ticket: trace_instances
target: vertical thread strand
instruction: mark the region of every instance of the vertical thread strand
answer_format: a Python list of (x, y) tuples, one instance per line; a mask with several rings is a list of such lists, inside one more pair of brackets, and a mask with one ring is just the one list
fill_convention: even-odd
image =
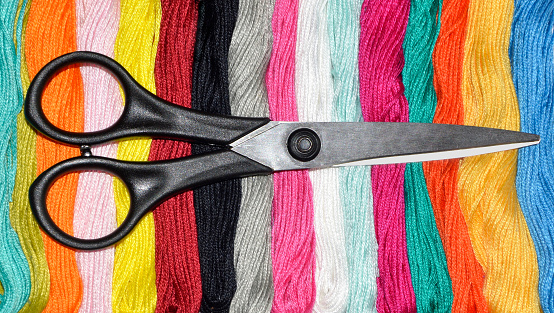
[[(17, 233), (30, 268), (31, 289), (28, 300), (19, 312), (26, 313), (42, 312), (46, 306), (49, 298), (50, 288), (50, 276), (46, 259), (45, 249), (39, 227), (30, 209), (28, 191), (31, 184), (36, 177), (37, 170), (36, 149), (36, 134), (26, 122), (23, 110), (17, 115), (17, 170), (15, 178), (15, 186), (13, 194), (13, 201), (10, 214), (12, 226)], [(21, 60), (21, 78), (24, 95), (30, 84), (25, 53), (26, 38), (26, 32), (31, 4), (29, 0), (26, 6), (22, 5), (21, 9), (24, 13), (23, 22), (21, 26), (21, 47), (19, 52)]]
[[(408, 105), (404, 92), (401, 75), (404, 64), (402, 45), (408, 20), (410, 4), (409, 0), (382, 1), (364, 0), (360, 20), (361, 28), (359, 54), (360, 98), (364, 121), (408, 122)], [(403, 186), (405, 165), (394, 165), (372, 166), (371, 173), (376, 236), (379, 247), (378, 256), (379, 276), (377, 280), (378, 293), (377, 308), (379, 312), (416, 312), (416, 306), (407, 253)]]
[[(410, 263), (411, 275), (418, 311), (427, 312), (444, 312), (451, 311), (453, 296), (451, 282), (448, 272), (445, 254), (435, 220), (421, 163), (406, 164), (404, 191), (405, 195), (406, 227), (408, 254), (408, 259)], [(437, 100), (433, 84), (432, 53), (439, 30), (440, 8), (443, 0), (420, 0), (411, 2), (409, 20), (403, 45), (405, 56), (405, 64), (402, 74), (405, 90), (405, 94), (409, 104), (409, 121), (419, 123), (432, 123)]]
[(554, 179), (552, 169), (552, 152), (553, 142), (552, 127), (554, 119), (554, 51), (554, 2), (542, 0), (524, 1), (516, 0), (510, 47), (512, 73), (520, 107), (521, 121), (521, 131), (541, 135), (541, 141), (539, 145), (519, 150), (518, 158), (517, 189), (522, 210), (534, 242), (539, 266), (539, 292), (541, 308), (546, 313), (554, 312), (554, 265), (553, 260), (554, 250), (553, 219)]
[[(154, 210), (154, 218), (156, 234), (156, 281), (158, 296), (156, 307), (156, 312), (186, 312), (195, 313), (199, 311), (202, 294), (195, 214), (193, 202), (192, 191), (188, 191), (167, 200)], [(156, 82), (156, 88), (158, 96), (173, 103), (187, 107), (191, 107), (192, 69), (197, 17), (197, 2), (193, 0), (185, 0), (177, 1), (163, 0), (159, 42), (155, 68)], [(157, 160), (174, 158), (190, 155), (190, 143), (167, 140), (153, 140), (149, 160)]]
[[(157, 296), (156, 288), (155, 263), (155, 243), (154, 222), (152, 213), (148, 213), (128, 236), (116, 246), (114, 265), (112, 299), (113, 312), (151, 312), (155, 309)], [(122, 64), (137, 81), (148, 90), (155, 93), (154, 65), (157, 50), (161, 12), (161, 5), (159, 0), (121, 0), (120, 23), (114, 50), (115, 60)], [(117, 154), (118, 159), (134, 161), (147, 161), (149, 155), (151, 139), (134, 139), (119, 142)], [(116, 205), (116, 216), (118, 225), (123, 221), (127, 214), (130, 202), (125, 186), (118, 180), (114, 180), (114, 194)]]
[[(34, 1), (31, 5), (26, 37), (26, 54), (30, 79), (48, 62), (58, 56), (76, 50), (76, 26), (75, 5), (74, 1)], [(50, 275), (50, 297), (44, 312), (55, 312), (76, 311), (80, 304), (82, 296), (82, 284), (78, 271), (75, 258), (75, 251), (61, 245), (49, 238), (46, 234), (42, 233)], [(50, 81), (49, 88), (44, 91), (42, 103), (44, 112), (47, 117), (53, 124), (62, 129), (75, 132), (83, 131), (83, 88), (81, 76), (78, 68), (70, 68), (60, 73)], [(50, 214), (59, 227), (69, 234), (73, 234), (73, 211), (77, 186), (78, 174), (72, 173), (60, 179), (51, 187), (47, 201), (47, 206)], [(37, 164), (37, 175), (51, 166), (65, 159), (79, 155), (78, 148), (57, 143), (39, 134), (36, 144)]]
[[(274, 174), (274, 195), (272, 211), (272, 237), (271, 250), (275, 293), (271, 312), (311, 312), (315, 301), (315, 243), (312, 190), (307, 171), (288, 171)], [(298, 0), (277, 0), (272, 19), (273, 43), (272, 52), (266, 78), (270, 115), (273, 120), (292, 121), (298, 120), (295, 95), (295, 57), (297, 34)]]
[[(313, 191), (314, 219), (316, 265), (315, 273), (316, 295), (313, 312), (343, 312), (346, 307), (346, 302), (348, 295), (348, 280), (343, 218), (343, 211), (339, 193), (339, 169), (321, 169), (308, 171)], [(296, 65), (295, 86), (299, 122), (331, 122), (335, 116), (332, 104), (333, 93), (330, 52), (327, 25), (328, 0), (299, 0), (297, 38), (295, 60)]]
[(0, 282), (3, 290), (0, 296), (0, 311), (11, 312), (19, 311), (25, 304), (29, 296), (31, 287), (30, 270), (18, 237), (10, 221), (10, 204), (15, 182), (17, 150), (16, 146), (17, 142), (16, 123), (17, 115), (21, 108), (23, 100), (20, 71), (21, 31), (19, 24), (22, 19), (22, 9), (18, 9), (18, 0), (4, 2), (0, 9), (0, 16), (2, 23), (0, 30), (0, 83), (0, 104), (2, 108), (0, 112), (0, 160), (0, 270)]
[[(423, 163), (424, 172), (438, 230), (440, 234), (446, 256), (449, 273), (452, 280), (453, 297), (452, 312), (488, 312), (486, 301), (483, 293), (484, 273), (473, 252), (466, 223), (459, 204), (457, 183), (459, 164), (460, 160), (445, 160), (441, 161)], [(433, 122), (448, 124), (463, 124), (462, 81), (462, 73), (465, 37), (466, 37), (469, 0), (444, 0), (441, 15), (441, 28), (433, 54), (434, 82), (437, 94), (437, 105)]]
[[(531, 312), (540, 312), (538, 292), (538, 268), (536, 256), (531, 237), (517, 199), (515, 184), (517, 151), (507, 151), (498, 153), (466, 158), (461, 163), (458, 182), (460, 203), (469, 231), (474, 252), (486, 275), (484, 292), (490, 311)], [(519, 118), (518, 105), (511, 76), (508, 52), (511, 20), (513, 16), (514, 4), (512, 0), (475, 0), (470, 3), (464, 58), (463, 77), (464, 124), (513, 130), (519, 130)]]
[[(270, 312), (273, 299), (273, 287), (271, 253), (271, 206), (273, 195), (273, 184), (271, 176), (263, 177), (249, 177), (241, 180), (242, 188), (241, 204), (235, 239), (234, 264), (236, 272), (237, 289), (230, 308), (230, 312), (246, 312), (259, 313)], [(270, 57), (272, 40), (271, 21), (275, 1), (239, 0), (238, 16), (229, 51), (229, 86), (231, 113), (236, 116), (265, 117), (269, 115), (269, 108), (264, 77)]]
[[(376, 280), (378, 275), (377, 258), (377, 244), (375, 234), (373, 211), (373, 201), (371, 193), (370, 167), (346, 167), (340, 169), (339, 175), (340, 197), (343, 207), (349, 289), (348, 288), (347, 312), (359, 312), (363, 311), (376, 312), (377, 285)], [(334, 91), (333, 99), (335, 111), (334, 120), (342, 122), (358, 122), (363, 121), (359, 94), (358, 61), (360, 26), (360, 17), (363, 0), (330, 0), (328, 17), (329, 33)]]
[[(240, 206), (241, 194), (241, 187), (239, 178), (194, 189), (194, 200), (198, 237), (198, 242), (202, 282), (202, 300), (200, 312), (228, 312), (236, 287), (236, 280), (233, 260), (234, 250), (234, 241)], [(194, 54), (192, 92), (192, 108), (211, 113), (230, 114), (228, 71), (228, 55), (229, 49), (238, 11), (238, 0), (209, 0), (199, 2), (196, 42)], [(204, 145), (192, 144), (192, 154), (197, 154), (217, 149)]]
[[(108, 234), (115, 229), (116, 224), (114, 199), (112, 178), (108, 175), (96, 172), (85, 172), (79, 174), (79, 178), (74, 215), (74, 233), (79, 238), (99, 238)], [(87, 51), (92, 51), (104, 54), (113, 58), (115, 39), (118, 30), (119, 14), (119, 0), (92, 1), (88, 0), (78, 0), (76, 4), (77, 18), (77, 49)], [(122, 112), (121, 98), (116, 81), (110, 77), (109, 73), (97, 67), (85, 66), (80, 68), (83, 80), (85, 117), (84, 132), (102, 130), (113, 124)], [(97, 251), (77, 251), (76, 256), (77, 264), (83, 283), (83, 298), (79, 312), (112, 312), (111, 298), (114, 258), (114, 248), (110, 247)], [(93, 155), (115, 158), (117, 151), (117, 144), (109, 143), (91, 148)]]

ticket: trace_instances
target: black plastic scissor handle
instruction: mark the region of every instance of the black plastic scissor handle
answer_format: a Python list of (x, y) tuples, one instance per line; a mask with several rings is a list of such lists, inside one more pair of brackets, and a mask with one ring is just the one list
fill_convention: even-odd
[[(185, 190), (227, 179), (256, 175), (263, 175), (273, 173), (271, 169), (229, 150), (221, 150), (215, 152), (173, 160), (149, 162), (129, 162), (87, 155), (66, 160), (55, 165), (43, 172), (32, 184), (29, 191), (29, 198), (32, 211), (41, 228), (55, 240), (69, 247), (84, 250), (100, 249), (114, 244), (128, 235), (144, 215), (168, 198)], [(48, 137), (67, 144), (86, 146), (121, 138), (141, 136), (184, 140), (222, 145), (226, 145), (269, 122), (268, 118), (249, 118), (209, 114), (181, 107), (159, 98), (138, 84), (122, 66), (110, 58), (93, 52), (74, 52), (56, 58), (39, 71), (31, 83), (25, 101), (25, 115), (30, 124)], [(50, 188), (58, 178), (68, 173), (85, 170), (96, 170), (112, 174), (123, 181), (129, 192), (131, 202), (128, 215), (122, 224), (109, 235), (95, 239), (82, 239), (73, 237), (59, 228), (52, 219), (47, 210), (46, 199)], [(53, 125), (46, 117), (41, 106), (42, 94), (50, 79), (64, 68), (77, 63), (92, 63), (104, 68), (118, 80), (124, 92), (125, 106), (121, 117), (111, 126), (103, 130), (86, 133), (68, 132)]]
[[(92, 52), (79, 51), (63, 55), (53, 60), (43, 67), (34, 78), (29, 87), (25, 101), (24, 113), (26, 118), (31, 125), (46, 136), (61, 142), (74, 145), (92, 145), (123, 138), (132, 137), (151, 137), (184, 140), (202, 143), (225, 145), (230, 143), (257, 128), (269, 122), (268, 118), (250, 118), (210, 114), (176, 105), (162, 99), (153, 94), (136, 82), (130, 74), (116, 61), (104, 55)], [(87, 63), (97, 65), (105, 69), (117, 79), (123, 90), (125, 106), (121, 116), (112, 126), (99, 131), (83, 133), (65, 131), (55, 126), (46, 118), (41, 105), (43, 91), (49, 82), (58, 72), (71, 65), (80, 63)]]
[[(66, 160), (56, 164), (42, 173), (32, 184), (29, 190), (29, 196), (32, 212), (41, 228), (51, 237), (60, 243), (69, 247), (81, 250), (96, 250), (115, 244), (131, 232), (144, 215), (170, 197), (183, 191), (216, 182), (234, 178), (257, 175), (265, 175), (273, 173), (271, 169), (230, 150), (221, 150), (205, 154), (163, 161), (143, 162), (136, 162), (122, 161), (103, 157), (89, 156), (82, 156)], [(92, 239), (81, 239), (68, 234), (59, 228), (51, 217), (47, 209), (46, 200), (49, 189), (57, 179), (68, 173), (83, 170), (95, 170), (109, 173), (119, 178), (126, 185), (130, 198), (130, 207), (126, 218), (118, 228), (104, 237)]]

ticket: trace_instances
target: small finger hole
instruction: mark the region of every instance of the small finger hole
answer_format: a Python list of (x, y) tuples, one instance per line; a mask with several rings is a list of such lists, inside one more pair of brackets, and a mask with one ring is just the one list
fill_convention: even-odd
[(66, 66), (54, 76), (48, 83), (42, 95), (42, 109), (48, 121), (60, 129), (71, 132), (80, 133), (88, 133), (103, 130), (115, 124), (122, 114), (123, 110), (123, 92), (117, 79), (108, 71), (104, 68), (95, 64), (87, 63), (80, 63)]

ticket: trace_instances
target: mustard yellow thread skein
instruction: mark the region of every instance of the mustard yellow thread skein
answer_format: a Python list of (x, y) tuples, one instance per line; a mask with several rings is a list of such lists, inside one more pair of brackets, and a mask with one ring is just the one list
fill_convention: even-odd
[[(12, 226), (18, 235), (24, 253), (28, 261), (31, 274), (31, 291), (28, 301), (19, 312), (25, 313), (40, 312), (46, 307), (49, 298), (50, 288), (50, 276), (44, 246), (38, 225), (31, 213), (28, 197), (28, 188), (36, 176), (36, 134), (26, 122), (23, 112), (20, 112), (17, 117), (17, 155), (18, 159), (16, 177), (10, 210), (10, 217)], [(28, 88), (30, 82), (24, 53), (21, 53), (21, 78), (24, 94)], [(25, 51), (25, 33), (31, 1), (27, 1), (26, 6), (18, 9), (25, 9), (22, 29), (22, 51)], [(19, 5), (24, 5), (22, 0)]]
[[(155, 246), (154, 222), (152, 213), (148, 213), (137, 226), (132, 233), (116, 246), (115, 255), (112, 300), (113, 312), (153, 312), (156, 305)], [(124, 66), (135, 79), (144, 87), (155, 94), (154, 66), (157, 48), (161, 15), (161, 3), (157, 0), (121, 0), (120, 26), (116, 40), (114, 54), (117, 61)], [(151, 139), (120, 141), (116, 159), (138, 161), (148, 161)], [(130, 201), (125, 186), (118, 180), (114, 180), (117, 221), (119, 225), (127, 215)]]
[[(485, 273), (484, 292), (490, 312), (541, 312), (538, 294), (538, 267), (533, 243), (517, 199), (515, 180), (517, 160), (517, 151), (504, 152), (468, 158), (462, 160), (459, 175), (459, 195), (460, 203), (467, 225), (475, 254)], [(468, 27), (465, 49), (462, 90), (464, 105), (464, 124), (514, 130), (519, 130), (519, 110), (511, 74), (508, 51), (510, 31), (514, 7), (513, 0), (475, 0), (470, 3)]]

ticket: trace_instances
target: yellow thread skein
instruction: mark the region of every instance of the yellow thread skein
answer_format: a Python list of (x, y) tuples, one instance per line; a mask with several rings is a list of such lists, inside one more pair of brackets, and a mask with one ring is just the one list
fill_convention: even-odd
[[(155, 279), (155, 241), (153, 216), (151, 212), (144, 217), (131, 234), (116, 246), (112, 298), (113, 312), (154, 312), (157, 298)], [(120, 28), (115, 43), (115, 59), (126, 68), (133, 77), (144, 87), (155, 94), (154, 67), (158, 41), (161, 16), (161, 2), (156, 0), (121, 0)], [(148, 161), (151, 139), (120, 141), (118, 149), (117, 158), (121, 160)], [(127, 215), (130, 201), (125, 187), (118, 179), (114, 182), (117, 219), (119, 225)]]
[[(459, 173), (459, 195), (460, 203), (469, 231), (473, 248), (476, 256), (486, 274), (484, 292), (490, 312), (540, 312), (538, 292), (538, 267), (533, 243), (517, 199), (515, 184), (517, 157), (517, 151), (504, 152), (468, 158), (462, 161)], [(470, 3), (468, 30), (465, 46), (462, 87), (466, 125), (481, 126), (514, 130), (519, 130), (519, 112), (515, 91), (512, 80), (508, 53), (510, 30), (514, 7), (513, 0), (475, 0)]]

